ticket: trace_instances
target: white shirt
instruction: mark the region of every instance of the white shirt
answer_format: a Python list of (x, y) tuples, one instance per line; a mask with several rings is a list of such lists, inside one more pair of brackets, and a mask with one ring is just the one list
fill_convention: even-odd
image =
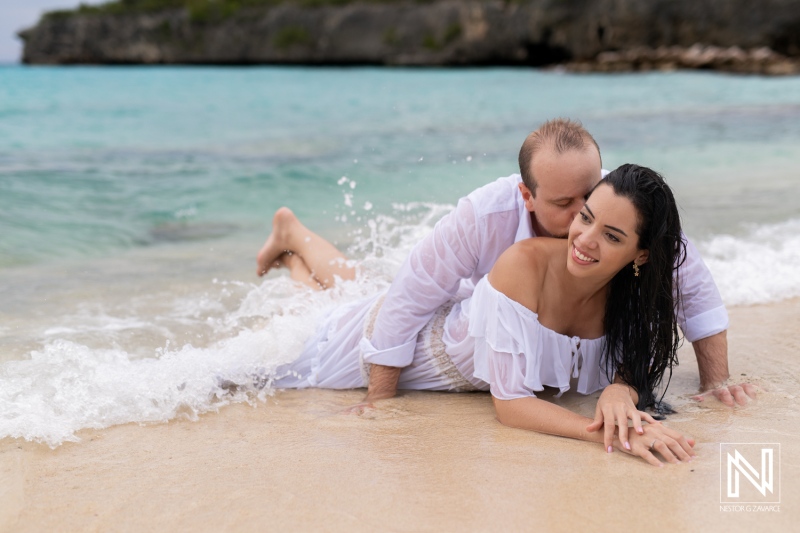
[[(377, 317), (371, 339), (363, 338), (359, 345), (366, 362), (404, 368), (413, 360), (417, 336), (439, 306), (454, 298), (470, 297), (478, 281), (489, 272), (502, 253), (515, 242), (534, 236), (531, 219), (518, 188), (522, 176), (515, 174), (481, 187), (460, 200), (455, 209), (440, 220), (431, 233), (415, 246), (395, 277)], [(678, 310), (677, 317), (686, 339), (692, 342), (726, 330), (728, 326), (728, 316), (717, 287), (695, 247), (686, 238), (687, 258), (679, 270), (678, 280), (683, 300), (683, 308)]]

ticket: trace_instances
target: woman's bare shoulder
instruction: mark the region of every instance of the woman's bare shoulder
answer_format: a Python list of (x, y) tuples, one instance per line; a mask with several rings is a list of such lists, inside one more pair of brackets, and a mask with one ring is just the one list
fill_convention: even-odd
[(558, 248), (560, 240), (538, 237), (520, 241), (514, 244), (505, 251), (496, 262), (489, 274), (489, 281), (496, 290), (536, 312), (538, 305), (538, 297), (553, 255)]

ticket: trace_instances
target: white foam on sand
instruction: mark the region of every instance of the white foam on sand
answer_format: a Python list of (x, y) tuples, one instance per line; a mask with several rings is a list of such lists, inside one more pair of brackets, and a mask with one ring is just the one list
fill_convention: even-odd
[[(101, 428), (128, 422), (161, 422), (180, 416), (191, 418), (234, 401), (243, 401), (254, 394), (263, 397), (272, 392), (268, 389), (231, 392), (221, 386), (226, 382), (247, 384), (255, 376), (267, 374), (282, 363), (289, 362), (299, 354), (304, 340), (312, 333), (316, 317), (328, 302), (307, 291), (290, 299), (284, 297), (280, 312), (265, 311), (259, 326), (251, 328), (231, 328), (229, 335), (206, 347), (198, 348), (188, 345), (175, 349), (164, 348), (152, 357), (141, 358), (122, 349), (101, 349), (61, 339), (46, 343), (41, 349), (32, 352), (29, 359), (5, 363), (0, 369), (0, 436), (22, 437), (55, 446), (65, 441), (76, 441), (75, 431), (84, 428)], [(252, 301), (256, 294), (268, 299), (271, 293), (289, 283), (287, 279), (276, 279), (252, 291), (247, 301)]]

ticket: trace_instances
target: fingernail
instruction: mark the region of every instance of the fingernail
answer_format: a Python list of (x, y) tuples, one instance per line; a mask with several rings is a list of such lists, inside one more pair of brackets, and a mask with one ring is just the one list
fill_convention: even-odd
[(607, 451), (608, 453), (612, 453), (613, 450), (612, 446), (608, 446)]
[(624, 444), (625, 448), (630, 451), (631, 450), (631, 446), (630, 446), (629, 442), (626, 441)]
[(642, 434), (643, 434), (643, 428), (639, 427), (637, 429), (637, 433)]
[(659, 467), (663, 467), (663, 463), (659, 463), (658, 466)]

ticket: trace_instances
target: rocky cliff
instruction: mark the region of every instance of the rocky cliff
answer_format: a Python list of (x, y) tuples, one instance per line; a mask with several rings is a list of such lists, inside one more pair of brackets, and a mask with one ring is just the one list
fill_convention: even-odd
[(800, 61), (800, 0), (510, 0), (437, 0), (426, 3), (405, 0), (339, 5), (305, 5), (288, 0), (271, 5), (239, 8), (218, 16), (200, 18), (188, 8), (109, 13), (77, 11), (44, 16), (35, 27), (22, 31), (24, 63), (165, 64), (318, 64), (351, 65), (369, 64), (402, 65), (548, 65), (564, 63), (578, 70), (617, 70), (666, 67), (717, 68), (742, 71), (781, 73), (797, 72)]

